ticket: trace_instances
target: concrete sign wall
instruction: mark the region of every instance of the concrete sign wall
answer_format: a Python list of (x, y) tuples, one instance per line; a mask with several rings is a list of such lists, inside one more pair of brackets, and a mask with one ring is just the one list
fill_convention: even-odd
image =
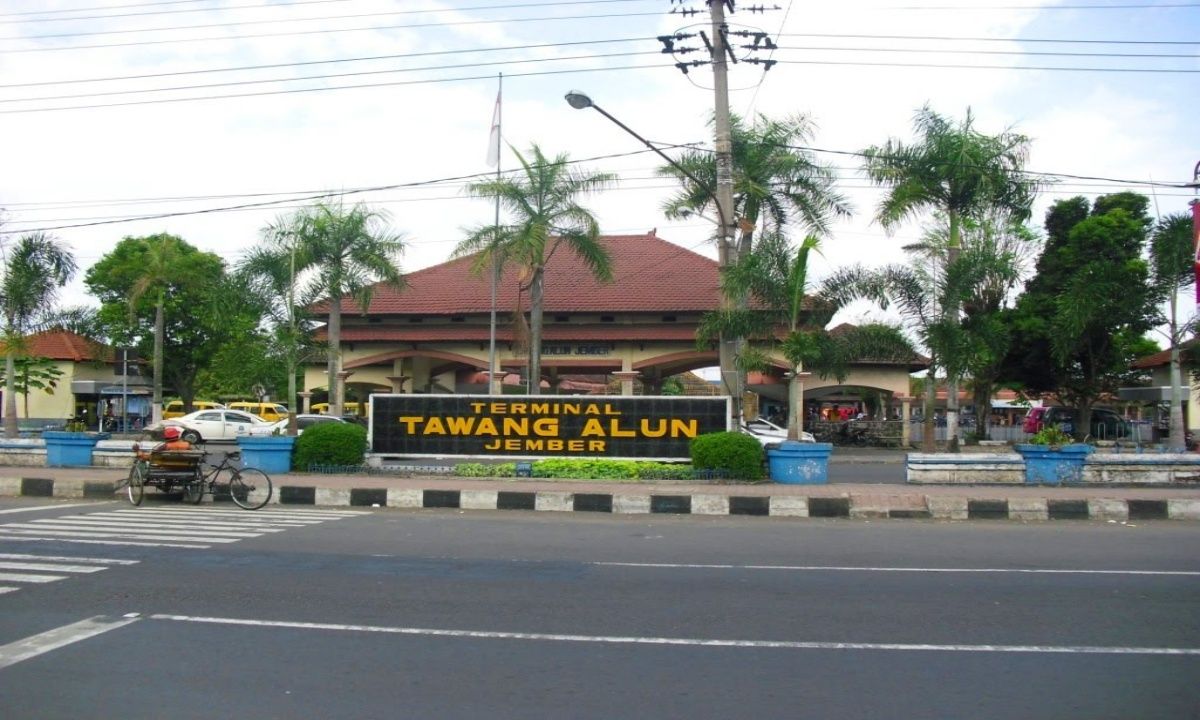
[(728, 430), (730, 411), (727, 397), (570, 396), (515, 396), (372, 394), (370, 416), (371, 451), (376, 454), (414, 456), (535, 457), (592, 457), (654, 459), (688, 459), (690, 439), (701, 434)]

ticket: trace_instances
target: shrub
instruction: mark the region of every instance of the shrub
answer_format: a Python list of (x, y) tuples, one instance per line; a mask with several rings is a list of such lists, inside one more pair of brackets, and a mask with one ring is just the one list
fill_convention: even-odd
[(743, 433), (735, 432), (720, 432), (702, 435), (693, 439), (690, 444), (690, 449), (693, 467), (697, 469), (717, 469), (727, 471), (731, 477), (748, 480), (761, 480), (764, 476), (763, 468), (764, 450), (757, 440)]
[(1030, 444), (1056, 447), (1073, 443), (1074, 439), (1067, 433), (1057, 426), (1045, 426), (1029, 439)]
[(350, 423), (320, 423), (309, 427), (296, 440), (293, 458), (293, 468), (304, 471), (313, 465), (332, 465), (345, 466), (362, 465), (366, 449), (366, 428)]
[(460, 477), (511, 477), (515, 476), (515, 463), (501, 463), (495, 464), (473, 463), (460, 463), (455, 465), (454, 474)]

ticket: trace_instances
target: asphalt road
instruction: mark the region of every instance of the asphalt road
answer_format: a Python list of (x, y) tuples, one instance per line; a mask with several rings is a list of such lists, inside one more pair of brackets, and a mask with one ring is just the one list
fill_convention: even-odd
[[(0, 585), (16, 588), (0, 596), (0, 693), (8, 719), (25, 718), (635, 717), (888, 718), (1194, 718), (1200, 707), (1200, 571), (1196, 524), (990, 523), (596, 516), (438, 511), (243, 511), (162, 504), (134, 510), (116, 503), (56, 504), (0, 500)], [(55, 581), (10, 580), (13, 575), (62, 577)], [(75, 543), (39, 539), (70, 531)]]

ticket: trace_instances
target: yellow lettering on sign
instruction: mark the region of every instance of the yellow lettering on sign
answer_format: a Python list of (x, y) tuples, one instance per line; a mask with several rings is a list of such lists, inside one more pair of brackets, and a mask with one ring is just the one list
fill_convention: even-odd
[(424, 431), (424, 435), (442, 435), (446, 434), (446, 430), (441, 418), (435, 416), (429, 418), (426, 424)]
[(543, 446), (546, 441), (539, 439), (530, 439), (525, 441), (525, 445), (524, 449), (528, 451), (539, 451), (543, 450)]
[(622, 413), (614, 408), (611, 403), (606, 403), (604, 406), (604, 411), (606, 415), (621, 415)]
[(610, 421), (610, 429), (609, 436), (616, 438), (630, 438), (637, 437), (637, 432), (633, 430), (624, 430), (620, 428), (620, 422), (617, 418)]
[(593, 418), (587, 420), (580, 434), (581, 437), (587, 437), (594, 436), (605, 437), (605, 432), (599, 420)]
[(604, 452), (606, 444), (604, 441), (591, 440), (593, 441), (588, 441), (588, 452)]
[(577, 404), (563, 404), (561, 407), (561, 415), (580, 415), (580, 406)]
[(502, 424), (503, 430), (502, 434), (506, 436), (511, 435), (525, 436), (528, 435), (528, 427), (529, 423), (528, 418), (518, 418), (504, 417)]
[(475, 431), (475, 435), (489, 435), (496, 436), (500, 434), (497, 429), (494, 421), (490, 418), (485, 417), (480, 419)]
[(551, 412), (549, 403), (532, 403), (529, 410), (530, 414), (536, 414), (545, 415)]
[(424, 419), (423, 416), (399, 416), (398, 421), (407, 427), (405, 429), (408, 434), (416, 434), (416, 424)]
[(480, 402), (472, 402), (468, 404), (471, 408), (472, 412), (477, 414), (482, 413), (486, 403)]
[(509, 410), (510, 414), (526, 414), (526, 403), (511, 403), (509, 406)]
[(584, 409), (583, 414), (590, 415), (597, 415), (601, 414), (599, 405), (593, 403), (586, 405)]
[(450, 416), (445, 419), (448, 431), (450, 435), (471, 435), (476, 418), (468, 417)]
[[(646, 437), (656, 438), (665, 436), (668, 431), (668, 422), (664, 419), (652, 420), (645, 418), (641, 420), (640, 427), (641, 433)], [(655, 427), (651, 428), (651, 422), (658, 423)]]
[(500, 447), (500, 440), (497, 439), (484, 444), (484, 450), (498, 450)]
[(557, 418), (538, 418), (533, 423), (533, 431), (535, 435), (546, 437), (553, 437), (559, 435), (559, 422)]
[(691, 438), (697, 437), (698, 431), (698, 421), (695, 419), (686, 420), (671, 418), (671, 437), (675, 438), (681, 436)]

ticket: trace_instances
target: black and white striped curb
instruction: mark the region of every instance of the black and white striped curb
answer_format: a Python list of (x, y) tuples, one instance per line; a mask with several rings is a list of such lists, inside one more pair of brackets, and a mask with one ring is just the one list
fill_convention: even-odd
[[(580, 493), (564, 491), (530, 491), (373, 488), (328, 488), (286, 485), (276, 488), (271, 504), (334, 507), (382, 507), (412, 509), (511, 510), (625, 514), (685, 514), (711, 516), (742, 515), (754, 516), (836, 518), (944, 519), (949, 520), (1000, 519), (1028, 521), (1053, 520), (1200, 520), (1200, 498), (1130, 499), (1097, 497), (1076, 500), (1047, 497), (972, 498), (968, 495), (947, 495), (911, 493), (869, 495), (847, 494), (824, 496), (780, 495), (682, 494), (620, 493)], [(0, 478), (0, 496), (113, 499), (113, 483), (29, 477), (25, 478)]]

